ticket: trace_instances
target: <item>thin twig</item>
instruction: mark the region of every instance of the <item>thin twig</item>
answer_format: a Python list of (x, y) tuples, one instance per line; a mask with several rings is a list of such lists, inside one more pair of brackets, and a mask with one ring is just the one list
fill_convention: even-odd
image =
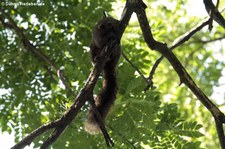
[(114, 129), (112, 129), (114, 128), (108, 125), (109, 128), (115, 133), (119, 136), (126, 142), (128, 143), (126, 144), (130, 144), (128, 145), (132, 146), (133, 149), (136, 149), (135, 145), (133, 144), (136, 144), (132, 142), (128, 139), (122, 134)]
[[(139, 71), (138, 67), (135, 66), (132, 62), (133, 61), (130, 61), (126, 55), (125, 56), (124, 52), (122, 52), (122, 55), (127, 62), (134, 68), (143, 79), (146, 83), (146, 84), (150, 85), (150, 83), (140, 70)], [(152, 83), (151, 82), (151, 84), (152, 84)]]

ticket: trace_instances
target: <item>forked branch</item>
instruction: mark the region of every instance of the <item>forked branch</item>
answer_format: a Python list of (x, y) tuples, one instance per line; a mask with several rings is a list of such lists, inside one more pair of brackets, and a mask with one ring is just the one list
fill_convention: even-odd
[(138, 3), (135, 11), (137, 15), (140, 25), (145, 41), (149, 47), (150, 49), (155, 50), (159, 52), (165, 57), (167, 58), (167, 59), (173, 67), (175, 71), (176, 71), (180, 78), (181, 83), (184, 83), (195, 95), (208, 110), (210, 111), (216, 122), (217, 131), (222, 149), (225, 149), (225, 143), (224, 131), (222, 125), (225, 121), (225, 117), (224, 115), (213, 102), (209, 100), (209, 99), (204, 93), (196, 84), (186, 70), (181, 63), (177, 58), (167, 46), (166, 44), (153, 40), (148, 40), (150, 39), (154, 39), (151, 33), (151, 29), (148, 23), (147, 18), (144, 7), (139, 7), (142, 6)]

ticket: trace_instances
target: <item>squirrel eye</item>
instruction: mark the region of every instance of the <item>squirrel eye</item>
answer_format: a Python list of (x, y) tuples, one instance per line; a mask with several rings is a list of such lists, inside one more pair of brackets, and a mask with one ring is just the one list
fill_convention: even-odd
[(113, 24), (110, 22), (108, 22), (107, 25), (110, 26)]

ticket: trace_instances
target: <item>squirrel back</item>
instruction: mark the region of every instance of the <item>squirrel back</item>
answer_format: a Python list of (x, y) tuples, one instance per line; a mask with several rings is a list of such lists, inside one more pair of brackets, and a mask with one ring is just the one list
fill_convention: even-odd
[[(104, 79), (102, 84), (102, 88), (100, 92), (95, 99), (95, 102), (97, 109), (102, 117), (104, 121), (110, 109), (113, 105), (115, 100), (116, 100), (117, 88), (117, 83), (116, 74), (115, 70), (121, 54), (121, 50), (119, 46), (119, 48), (114, 50), (112, 54), (110, 55), (109, 59), (105, 64), (103, 70), (103, 77)], [(97, 22), (97, 23), (93, 30), (92, 41), (92, 43), (90, 47), (92, 62), (95, 63), (100, 55), (104, 47), (110, 39), (116, 39), (117, 37), (117, 33), (119, 22), (119, 21), (113, 18), (109, 17), (105, 17)], [(94, 109), (91, 107), (87, 115), (87, 118), (84, 124), (84, 126), (85, 130), (91, 134), (96, 134), (100, 132), (101, 131), (99, 127), (97, 119), (94, 112)]]

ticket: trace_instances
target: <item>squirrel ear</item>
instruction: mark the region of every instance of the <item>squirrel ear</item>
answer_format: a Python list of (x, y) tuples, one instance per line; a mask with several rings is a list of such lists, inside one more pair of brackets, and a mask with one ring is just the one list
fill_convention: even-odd
[(104, 10), (103, 13), (103, 17), (101, 18), (105, 18), (109, 16), (108, 15)]

